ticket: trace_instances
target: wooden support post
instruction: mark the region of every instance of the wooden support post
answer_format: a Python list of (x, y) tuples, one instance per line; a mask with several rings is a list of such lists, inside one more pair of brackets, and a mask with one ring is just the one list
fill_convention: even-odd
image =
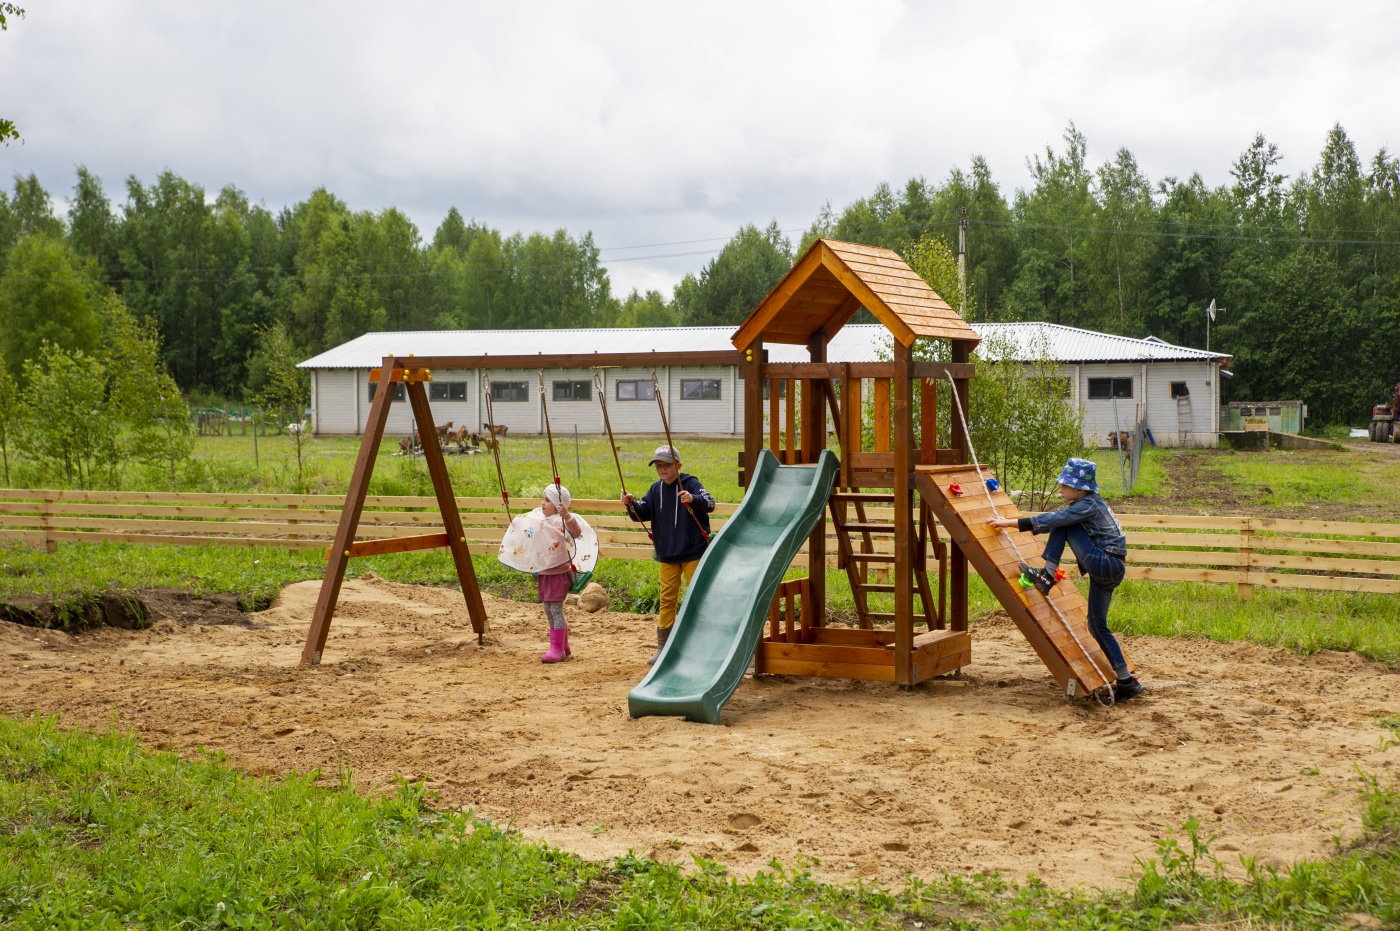
[(432, 419), (428, 395), (422, 382), (415, 380), (407, 384), (407, 394), (421, 436), (430, 439), (423, 446), (424, 457), (433, 483), (443, 522), (474, 632), (480, 637), (486, 632), (488, 619), (467, 544), (459, 511), (441, 448), (435, 440), (437, 431)]
[(797, 411), (796, 404), (797, 384), (795, 379), (785, 379), (783, 382), (786, 394), (785, 414), (786, 418), (784, 435), (786, 443), (786, 452), (781, 461), (789, 465), (796, 464), (800, 461), (797, 456), (796, 433), (796, 422)]
[(937, 393), (936, 380), (925, 378), (920, 380), (921, 401), (920, 410), (920, 455), (919, 460), (921, 464), (937, 465)]
[(325, 573), (301, 658), (301, 665), (319, 665), (343, 580), (355, 534), (394, 392), (392, 358), (386, 357), (383, 362), (375, 395), (371, 405), (365, 430), (357, 455), (341, 516), (330, 552)]
[(744, 472), (743, 483), (746, 488), (756, 468), (758, 457), (763, 445), (763, 417), (762, 378), (763, 350), (761, 342), (755, 342), (746, 352), (746, 360), (743, 364), (743, 374), (745, 381), (744, 426)]
[(891, 452), (891, 379), (879, 378), (874, 381), (874, 452)]
[(779, 462), (783, 462), (781, 444), (781, 395), (785, 382), (779, 379), (766, 378), (769, 396), (769, 447)]
[(58, 544), (55, 534), (56, 530), (54, 523), (55, 513), (55, 503), (59, 493), (53, 490), (44, 490), (42, 497), (42, 526), (44, 534), (45, 551), (50, 554), (56, 553)]
[[(896, 371), (892, 386), (892, 410), (893, 434), (898, 440), (894, 445), (894, 537), (895, 561), (892, 581), (894, 586), (895, 664), (895, 682), (905, 688), (912, 688), (915, 683), (913, 671), (913, 533), (911, 513), (913, 473), (911, 380), (912, 360), (910, 349), (895, 339), (893, 348)], [(885, 420), (886, 440), (888, 441), (891, 421)], [(881, 424), (877, 421), (876, 428), (878, 438)], [(877, 405), (880, 394), (877, 390)]]
[[(1240, 556), (1240, 570), (1248, 575), (1251, 571), (1255, 534), (1252, 520), (1247, 520), (1244, 527), (1241, 531)], [(1253, 583), (1237, 583), (1237, 601), (1252, 601), (1253, 589)]]
[[(968, 627), (968, 563), (966, 554), (956, 540), (951, 540), (949, 556), (950, 614), (949, 625), (953, 631), (966, 631)], [(950, 430), (951, 436), (950, 446), (954, 451), (959, 465), (968, 460), (966, 445), (966, 425), (969, 379), (954, 379), (954, 385), (956, 389), (952, 405)], [(963, 363), (970, 361), (970, 347), (966, 341), (954, 340), (952, 346), (952, 362)]]
[[(808, 540), (809, 564), (809, 578), (808, 589), (802, 603), (809, 626), (820, 627), (825, 623), (827, 511), (824, 507)], [(806, 381), (804, 396), (804, 437), (803, 446), (807, 463), (815, 463), (826, 446), (827, 427), (825, 398), (831, 383), (826, 379)], [(811, 362), (818, 363), (826, 361), (826, 335), (820, 331), (810, 338), (808, 345)]]

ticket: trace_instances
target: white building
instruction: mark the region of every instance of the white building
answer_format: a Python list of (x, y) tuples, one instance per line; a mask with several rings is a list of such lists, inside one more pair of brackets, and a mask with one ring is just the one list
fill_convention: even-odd
[[(429, 393), (434, 422), (478, 427), (486, 421), (485, 386), (490, 386), (495, 421), (518, 433), (543, 433), (542, 381), (551, 429), (556, 433), (602, 433), (603, 411), (595, 394), (595, 370), (603, 380), (613, 432), (657, 434), (662, 428), (653, 390), (653, 376), (662, 393), (673, 433), (742, 435), (744, 384), (735, 365), (653, 367), (645, 362), (649, 353), (733, 351), (731, 327), (637, 329), (439, 331), (367, 334), (299, 364), (311, 374), (314, 430), (319, 435), (359, 435), (364, 429), (373, 391), (368, 372), (388, 354), (486, 356), (520, 357), (612, 353), (635, 355), (638, 365), (625, 368), (541, 369), (528, 367), (433, 372)], [(1137, 340), (1046, 323), (972, 324), (984, 340), (983, 348), (1003, 346), (1018, 360), (1049, 358), (1070, 382), (1070, 399), (1084, 410), (1086, 442), (1104, 446), (1114, 430), (1131, 430), (1136, 415), (1144, 417), (1158, 445), (1216, 446), (1221, 374), (1230, 356), (1167, 344), (1155, 339)], [(888, 331), (877, 325), (846, 325), (827, 347), (830, 362), (869, 362), (889, 358)], [(770, 343), (769, 362), (806, 362), (805, 347)], [(390, 408), (388, 434), (407, 434), (412, 423), (408, 404), (396, 404)]]

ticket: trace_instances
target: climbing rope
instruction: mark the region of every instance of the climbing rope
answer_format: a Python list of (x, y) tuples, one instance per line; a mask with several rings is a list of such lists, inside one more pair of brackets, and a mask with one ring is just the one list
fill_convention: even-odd
[(489, 376), (485, 381), (484, 395), (488, 419), (487, 426), (490, 434), (489, 439), (493, 454), (500, 493), (508, 523), (512, 520), (509, 503), (509, 493), (503, 475), (500, 457), (500, 444), (495, 427)]
[(641, 523), (650, 541), (654, 539), (652, 531), (637, 513), (626, 488), (624, 475), (620, 463), (620, 459), (611, 428), (606, 399), (606, 386), (601, 371), (594, 369), (594, 383), (601, 407), (605, 426), (618, 475), (622, 495), (627, 502), (626, 506), (630, 514)]
[[(674, 461), (677, 457), (676, 451), (671, 439), (671, 435), (660, 388), (655, 369), (651, 374), (654, 395), (658, 405), (668, 447)], [(690, 504), (686, 502), (684, 506), (700, 530), (703, 539), (708, 540), (710, 534), (699, 521)]]
[[(1106, 676), (1085, 647), (1068, 620), (1049, 596), (1045, 594), (1044, 598), (1080, 650), (1082, 654), (1106, 685), (1108, 700), (1106, 704), (1099, 696), (1100, 688), (1093, 693), (1095, 700), (1106, 707), (1111, 707), (1115, 701), (1113, 680)], [(977, 458), (968, 427), (965, 416), (955, 417), (961, 424), (969, 453), (972, 458), (980, 480), (982, 475), (982, 468)], [(1025, 558), (1015, 540), (1005, 527), (997, 528), (1006, 538), (1015, 552), (1019, 561), (1024, 562)], [(1001, 519), (1001, 515), (995, 504), (985, 479), (980, 483), (995, 518)], [(949, 380), (954, 402), (958, 410), (966, 410), (962, 406), (954, 380), (950, 376)]]

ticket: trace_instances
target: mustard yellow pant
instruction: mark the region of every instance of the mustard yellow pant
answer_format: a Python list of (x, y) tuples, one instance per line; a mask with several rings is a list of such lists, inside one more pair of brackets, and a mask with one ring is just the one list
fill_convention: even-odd
[(657, 625), (659, 629), (670, 628), (676, 619), (682, 578), (688, 583), (691, 579), (698, 564), (698, 559), (683, 563), (661, 563), (659, 572), (660, 592), (660, 607)]

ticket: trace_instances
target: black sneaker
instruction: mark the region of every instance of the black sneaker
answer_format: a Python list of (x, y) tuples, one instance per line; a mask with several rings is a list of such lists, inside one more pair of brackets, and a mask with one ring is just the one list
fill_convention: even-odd
[(1054, 573), (1045, 568), (1034, 568), (1024, 561), (1020, 561), (1019, 567), (1023, 575), (1030, 580), (1036, 589), (1043, 595), (1047, 595), (1056, 582)]
[(1114, 689), (1114, 703), (1120, 703), (1131, 699), (1143, 693), (1143, 686), (1135, 676), (1117, 679)]

